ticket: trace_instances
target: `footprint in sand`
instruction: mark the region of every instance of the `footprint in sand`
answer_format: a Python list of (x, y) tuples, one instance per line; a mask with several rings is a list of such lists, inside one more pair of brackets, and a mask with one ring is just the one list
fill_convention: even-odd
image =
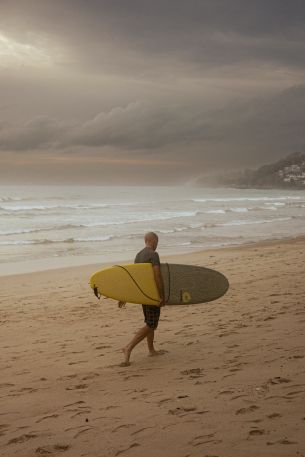
[(283, 377), (277, 376), (278, 377), (270, 378), (267, 382), (267, 383), (272, 384), (278, 384), (287, 383), (291, 382), (291, 380)]
[(222, 390), (224, 391), (220, 391), (218, 395), (230, 395), (234, 393), (234, 391), (232, 390)]
[(84, 404), (85, 402), (80, 400), (80, 401), (75, 402), (70, 404), (64, 405), (64, 408), (67, 408), (73, 406)]
[(250, 430), (248, 434), (250, 435), (248, 436), (260, 436), (265, 434), (265, 430), (263, 429), (252, 429), (254, 430)]
[(236, 415), (250, 413), (255, 411), (260, 408), (259, 407), (255, 405), (252, 405), (246, 408), (242, 408), (236, 411), (235, 413)]
[(136, 442), (132, 443), (129, 447), (119, 450), (115, 453), (115, 457), (116, 457), (121, 454), (126, 452), (135, 447), (141, 446), (140, 445), (140, 444)]
[(293, 397), (301, 395), (299, 394), (303, 395), (304, 394), (304, 390), (299, 390), (297, 391), (292, 391), (287, 393), (286, 395), (290, 397)]
[(167, 402), (173, 401), (172, 400), (172, 398), (166, 398), (159, 400), (158, 403), (159, 406)]
[(149, 427), (144, 427), (135, 431), (134, 432), (129, 435), (132, 436), (133, 436), (146, 431), (147, 430), (156, 428), (153, 426), (147, 426)]
[(268, 442), (265, 444), (269, 445), (273, 445), (277, 444), (288, 445), (298, 444), (299, 443), (290, 440), (286, 438), (283, 439), (278, 441), (272, 442)]
[(88, 373), (87, 375), (82, 378), (82, 380), (85, 380), (83, 381), (93, 379), (100, 376), (100, 374), (99, 373), (91, 372), (93, 373)]
[(200, 435), (195, 437), (187, 444), (189, 444), (195, 447), (206, 444), (211, 443), (212, 443), (216, 444), (222, 442), (218, 440), (215, 440), (214, 435), (215, 437), (215, 433), (210, 433), (212, 434)]
[(87, 427), (89, 428), (84, 428), (76, 433), (73, 437), (75, 439), (82, 434), (85, 433), (93, 428), (94, 427)]
[(59, 417), (59, 415), (57, 414), (53, 414), (51, 415), (45, 416), (40, 419), (37, 420), (36, 423), (39, 423), (45, 420)]
[(0, 424), (0, 436), (1, 436), (5, 435), (7, 430), (9, 427), (9, 425), (7, 424)]
[[(73, 412), (76, 414), (73, 414), (70, 416), (71, 418), (72, 419), (76, 417), (85, 415), (88, 416), (91, 412), (91, 410), (87, 407), (81, 407), (84, 408), (80, 410), (74, 409), (76, 410), (68, 410), (69, 412)], [(68, 428), (66, 431), (69, 430)]]
[(219, 334), (218, 337), (220, 338), (229, 336), (234, 334), (238, 334), (238, 332), (234, 331), (226, 331), (224, 332)]
[(204, 414), (210, 412), (207, 410), (197, 410), (197, 408), (192, 406), (188, 406), (190, 407), (176, 407), (178, 408), (168, 410), (168, 414), (174, 415), (177, 416), (182, 417), (190, 413), (193, 414), (200, 414), (198, 415)]
[(98, 350), (111, 348), (111, 346), (109, 345), (98, 345), (100, 346), (96, 346), (95, 349)]
[(118, 426), (111, 430), (112, 433), (114, 433), (120, 430), (124, 429), (129, 428), (135, 425), (134, 423), (130, 424), (123, 424)]
[(75, 365), (83, 363), (87, 363), (89, 361), (87, 360), (78, 360), (80, 361), (73, 362), (69, 362), (68, 365)]
[(269, 415), (267, 415), (267, 418), (272, 419), (278, 418), (283, 416), (282, 415), (278, 413), (273, 413)]
[(241, 368), (236, 368), (238, 367), (229, 369), (229, 372), (233, 373), (236, 372), (241, 371)]
[(205, 374), (203, 374), (203, 369), (201, 368), (192, 368), (190, 369), (181, 371), (180, 373), (183, 375), (187, 375), (192, 379), (196, 378), (201, 377)]
[(16, 384), (8, 383), (4, 383), (0, 384), (0, 389), (10, 387), (14, 387), (15, 385)]
[(57, 444), (53, 445), (49, 445), (41, 447), (38, 447), (35, 452), (38, 455), (44, 455), (53, 454), (53, 452), (63, 452), (67, 451), (70, 447), (70, 445), (64, 444)]
[(78, 385), (67, 387), (66, 386), (66, 390), (82, 390), (87, 388), (89, 386), (86, 384), (78, 384)]
[(272, 320), (276, 319), (276, 316), (275, 316), (269, 315), (271, 316), (268, 316), (262, 320), (265, 321)]
[(21, 435), (8, 441), (8, 444), (12, 444), (23, 443), (31, 439), (38, 437), (38, 435), (32, 433), (28, 433), (28, 434)]
[(11, 395), (13, 396), (17, 396), (25, 394), (37, 392), (39, 390), (37, 389), (36, 389), (28, 387), (24, 387), (19, 390), (12, 391), (15, 393), (13, 394)]

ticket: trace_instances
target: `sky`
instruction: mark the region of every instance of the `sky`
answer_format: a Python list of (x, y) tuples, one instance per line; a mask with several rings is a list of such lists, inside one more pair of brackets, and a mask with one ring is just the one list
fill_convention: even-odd
[(231, 170), (256, 167), (279, 159), (290, 153), (305, 150), (305, 4), (303, 0), (106, 0), (0, 0), (0, 183), (12, 184), (51, 183), (124, 185), (145, 184), (191, 184), (200, 177)]

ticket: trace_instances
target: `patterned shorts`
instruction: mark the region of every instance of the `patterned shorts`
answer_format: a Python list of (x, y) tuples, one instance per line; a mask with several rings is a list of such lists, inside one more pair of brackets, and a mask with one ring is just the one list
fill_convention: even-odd
[(159, 306), (149, 305), (142, 305), (144, 316), (145, 317), (144, 321), (150, 328), (155, 329), (157, 328), (160, 315), (160, 308)]

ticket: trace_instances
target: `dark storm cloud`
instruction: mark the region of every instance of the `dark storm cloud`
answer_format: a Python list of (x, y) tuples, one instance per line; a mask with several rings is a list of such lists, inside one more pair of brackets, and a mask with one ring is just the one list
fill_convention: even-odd
[(93, 118), (81, 123), (76, 123), (48, 118), (36, 118), (17, 128), (0, 128), (0, 149), (26, 150), (54, 148), (53, 150), (67, 148), (71, 146), (85, 146), (91, 148), (108, 146), (117, 147), (126, 153), (139, 150), (142, 152), (154, 150), (156, 154), (159, 148), (167, 147), (175, 157), (179, 158), (178, 145), (183, 156), (187, 148), (192, 148), (192, 144), (200, 144), (203, 152), (205, 147), (226, 149), (229, 156), (233, 154), (239, 160), (248, 148), (262, 159), (266, 155), (265, 146), (270, 159), (278, 153), (299, 148), (305, 147), (305, 85), (283, 91), (280, 95), (266, 97), (265, 100), (258, 99), (227, 106), (222, 109), (207, 113), (198, 106), (165, 106), (144, 102), (133, 103), (125, 107), (118, 107), (106, 112), (102, 112)]
[(94, 1), (66, 0), (59, 2), (28, 0), (25, 8), (21, 3), (15, 0), (5, 0), (0, 8), (11, 20), (1, 21), (3, 26), (23, 37), (35, 31), (46, 34), (69, 47), (72, 59), (87, 66), (89, 71), (95, 67), (108, 70), (121, 68), (123, 62), (130, 73), (136, 74), (139, 70), (145, 71), (159, 59), (161, 65), (188, 64), (201, 70), (206, 65), (217, 65), (230, 64), (257, 59), (263, 61), (304, 67), (304, 37), (305, 9), (303, 1), (271, 0), (267, 1), (257, 0), (250, 1), (244, 0), (193, 0), (188, 2), (180, 0), (146, 0)]
[(204, 126), (205, 121), (203, 114), (193, 112), (194, 108), (190, 106), (187, 111), (184, 107), (174, 106), (170, 107), (143, 102), (136, 102), (124, 107), (117, 107), (107, 112), (102, 112), (93, 118), (81, 123), (70, 123), (45, 117), (36, 118), (24, 124), (0, 129), (0, 149), (24, 151), (45, 148), (51, 148), (55, 149), (73, 146), (86, 146), (90, 147), (107, 146), (116, 146), (124, 150), (153, 149), (179, 143), (187, 143), (204, 138), (207, 133)]
[[(29, 0), (22, 2), (15, 0), (2, 0), (0, 4), (0, 68), (3, 55), (6, 60), (0, 75), (0, 95), (4, 109), (0, 109), (0, 151), (13, 152), (58, 155), (75, 150), (103, 154), (104, 148), (112, 148), (126, 158), (152, 154), (178, 160), (187, 154), (190, 163), (194, 160), (194, 171), (207, 160), (218, 159), (219, 167), (240, 166), (271, 160), (305, 146), (303, 128), (305, 117), (305, 9), (303, 1), (263, 0), (149, 0), (73, 0), (51, 1)], [(1, 54), (1, 33), (12, 41), (8, 46), (12, 53)], [(33, 46), (28, 49), (21, 44)]]
[(90, 120), (79, 127), (71, 138), (75, 143), (90, 146), (100, 146), (109, 145), (118, 146), (124, 149), (155, 149), (173, 144), (190, 142), (204, 137), (205, 133), (204, 128), (204, 120), (196, 115), (193, 107), (167, 106), (158, 105), (150, 103), (140, 102), (133, 103), (123, 108), (116, 108), (107, 113), (101, 113), (92, 120)]
[(0, 149), (7, 151), (11, 150), (14, 151), (23, 151), (34, 150), (38, 148), (42, 148), (55, 147), (59, 142), (61, 137), (65, 137), (67, 133), (68, 125), (51, 118), (45, 116), (35, 118), (21, 125), (7, 125), (0, 128)]

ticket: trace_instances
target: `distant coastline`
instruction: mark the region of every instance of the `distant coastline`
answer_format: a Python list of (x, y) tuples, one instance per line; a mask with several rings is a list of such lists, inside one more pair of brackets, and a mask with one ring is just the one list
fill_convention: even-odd
[(305, 153), (301, 152), (296, 152), (276, 162), (262, 166), (254, 170), (248, 169), (241, 171), (230, 172), (210, 178), (201, 178), (197, 181), (200, 185), (207, 184), (217, 186), (241, 189), (258, 189), (305, 190)]

